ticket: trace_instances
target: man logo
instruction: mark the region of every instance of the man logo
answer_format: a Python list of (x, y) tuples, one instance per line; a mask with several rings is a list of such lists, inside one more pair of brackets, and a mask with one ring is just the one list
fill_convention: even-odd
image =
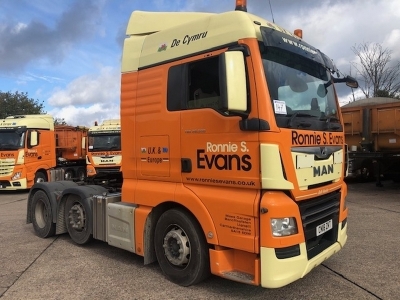
[(329, 174), (332, 174), (334, 172), (334, 168), (333, 164), (329, 165), (325, 165), (321, 166), (313, 167), (313, 175), (314, 177), (321, 176)]

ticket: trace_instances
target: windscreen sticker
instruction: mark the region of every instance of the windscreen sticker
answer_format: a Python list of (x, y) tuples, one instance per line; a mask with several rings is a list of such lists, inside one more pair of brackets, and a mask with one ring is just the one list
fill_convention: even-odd
[(285, 115), (287, 114), (286, 104), (285, 101), (279, 100), (273, 100), (274, 106), (274, 110), (276, 114), (280, 114)]

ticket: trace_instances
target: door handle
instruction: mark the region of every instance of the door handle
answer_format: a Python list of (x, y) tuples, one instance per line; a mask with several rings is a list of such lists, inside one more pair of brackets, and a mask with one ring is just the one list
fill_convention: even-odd
[(181, 172), (184, 173), (191, 173), (192, 171), (192, 163), (190, 158), (181, 158)]

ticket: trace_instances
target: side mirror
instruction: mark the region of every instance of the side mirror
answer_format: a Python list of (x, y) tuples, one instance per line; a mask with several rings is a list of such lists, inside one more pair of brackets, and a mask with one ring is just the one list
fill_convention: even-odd
[(357, 88), (359, 87), (358, 82), (356, 79), (350, 76), (347, 76), (346, 79), (346, 85), (350, 87), (351, 88)]
[(31, 131), (29, 134), (29, 140), (28, 147), (31, 148), (37, 146), (39, 143), (39, 133), (36, 131)]
[(347, 76), (343, 78), (335, 78), (333, 79), (334, 83), (338, 83), (345, 82), (347, 86), (349, 86), (351, 88), (357, 88), (359, 87), (358, 83), (356, 79), (350, 76)]
[(239, 51), (229, 51), (222, 54), (220, 58), (220, 64), (219, 68), (220, 72), (220, 91), (224, 109), (235, 112), (247, 112), (247, 97), (246, 74), (244, 58), (243, 52)]

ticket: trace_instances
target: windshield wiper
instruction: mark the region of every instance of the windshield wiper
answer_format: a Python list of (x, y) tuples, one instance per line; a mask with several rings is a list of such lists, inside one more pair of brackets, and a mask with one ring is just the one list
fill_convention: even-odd
[[(316, 117), (313, 115), (302, 113), (301, 113), (296, 112), (291, 115), (290, 116), (289, 114), (290, 118), (288, 121), (288, 128), (292, 128), (294, 127), (293, 124), (294, 119), (298, 117), (305, 117), (309, 118), (312, 117)], [(301, 128), (307, 128), (311, 126), (311, 123), (303, 121), (301, 121), (297, 124), (297, 128), (303, 127)]]
[[(341, 129), (341, 127), (340, 120), (338, 118), (334, 117), (330, 116), (332, 117), (321, 118), (322, 121), (326, 121), (327, 128), (329, 131), (329, 129), (333, 130), (337, 130)], [(334, 124), (335, 122), (337, 124)], [(334, 123), (332, 123), (333, 121)]]

